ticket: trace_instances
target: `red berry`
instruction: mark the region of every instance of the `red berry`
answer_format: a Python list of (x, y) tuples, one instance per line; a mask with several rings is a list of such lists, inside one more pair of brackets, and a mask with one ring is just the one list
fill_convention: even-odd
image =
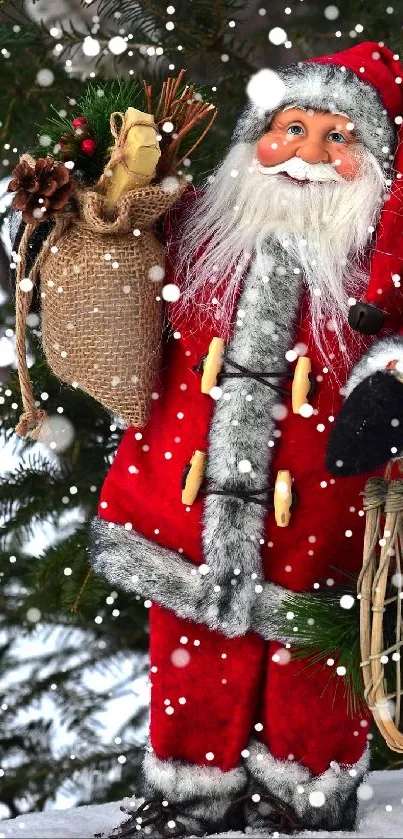
[(84, 140), (83, 140), (81, 144), (81, 149), (84, 153), (88, 155), (92, 155), (95, 151), (96, 145), (95, 139), (89, 138)]
[(72, 121), (72, 127), (75, 128), (76, 128), (83, 125), (87, 123), (87, 119), (85, 117), (81, 116), (79, 116)]

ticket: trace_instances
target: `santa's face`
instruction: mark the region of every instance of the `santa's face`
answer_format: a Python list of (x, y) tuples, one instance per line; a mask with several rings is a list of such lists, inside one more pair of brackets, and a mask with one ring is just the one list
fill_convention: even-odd
[[(256, 156), (263, 174), (270, 174), (271, 168), (276, 167), (276, 173), (281, 172), (281, 165), (293, 160), (308, 164), (308, 172), (304, 171), (304, 166), (295, 166), (295, 177), (286, 170), (291, 167), (284, 167), (283, 176), (303, 183), (310, 180), (320, 180), (320, 170), (315, 175), (310, 166), (321, 165), (338, 174), (344, 179), (351, 180), (359, 173), (359, 159), (356, 154), (357, 139), (354, 133), (354, 125), (347, 115), (293, 107), (288, 107), (278, 111), (274, 116), (267, 131), (259, 140), (256, 147)], [(323, 180), (327, 180), (326, 171), (322, 170), (324, 174)]]
[(273, 116), (266, 131), (255, 142), (239, 141), (233, 145), (202, 196), (183, 231), (179, 264), (187, 283), (182, 294), (182, 305), (192, 304), (201, 288), (213, 300), (221, 288), (220, 313), (221, 323), (228, 323), (237, 290), (252, 258), (256, 275), (264, 278), (269, 311), (275, 321), (270, 295), (277, 276), (271, 267), (273, 259), (286, 261), (290, 269), (290, 293), (296, 293), (294, 276), (302, 276), (308, 293), (312, 336), (326, 359), (328, 336), (325, 325), (331, 321), (333, 330), (341, 344), (349, 308), (349, 298), (361, 299), (368, 282), (366, 263), (368, 245), (385, 198), (385, 174), (376, 158), (357, 138), (348, 115), (293, 107), (284, 107)]

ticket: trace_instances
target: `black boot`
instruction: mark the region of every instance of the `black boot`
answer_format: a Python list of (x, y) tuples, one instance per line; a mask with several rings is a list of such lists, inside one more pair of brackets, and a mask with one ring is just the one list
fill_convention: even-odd
[(129, 814), (129, 818), (113, 830), (107, 839), (177, 839), (188, 836), (202, 836), (207, 834), (212, 826), (208, 823), (202, 824), (202, 819), (194, 818), (187, 814), (181, 817), (178, 808), (170, 804), (164, 799), (156, 797), (146, 800), (136, 808), (121, 806), (121, 810)]
[(363, 779), (368, 768), (369, 756), (368, 749), (354, 765), (339, 765), (336, 761), (332, 761), (328, 769), (320, 775), (315, 775), (306, 767), (294, 761), (285, 761), (274, 758), (264, 744), (255, 741), (250, 743), (248, 750), (249, 754), (245, 761), (249, 776), (247, 795), (257, 806), (253, 809), (248, 802), (245, 808), (245, 816), (247, 824), (251, 831), (288, 832), (299, 830), (351, 831), (355, 828), (358, 805), (357, 790)]
[(302, 822), (292, 807), (270, 793), (263, 791), (259, 793), (246, 794), (233, 801), (226, 812), (221, 829), (223, 833), (227, 831), (244, 830), (249, 826), (249, 831), (264, 831), (264, 836), (269, 836), (275, 833), (288, 834), (305, 830)]
[[(143, 781), (138, 796), (143, 795), (144, 803), (140, 805), (134, 801), (126, 806), (122, 804), (121, 809), (130, 817), (113, 830), (108, 839), (163, 839), (190, 836), (197, 837), (219, 833), (221, 829), (223, 818), (232, 801), (245, 792), (248, 780), (246, 771), (243, 765), (228, 771), (223, 771), (217, 767), (194, 764), (179, 760), (161, 760), (150, 749), (144, 757), (142, 769)], [(245, 823), (242, 814), (238, 814), (237, 830), (242, 830)], [(97, 839), (107, 839), (101, 835)]]

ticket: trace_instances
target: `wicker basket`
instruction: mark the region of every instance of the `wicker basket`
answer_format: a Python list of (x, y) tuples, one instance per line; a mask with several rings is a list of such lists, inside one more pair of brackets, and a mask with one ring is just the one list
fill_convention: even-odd
[(403, 479), (389, 480), (390, 464), (383, 478), (372, 478), (367, 481), (364, 493), (364, 507), (366, 511), (366, 523), (363, 566), (358, 583), (358, 596), (360, 600), (360, 625), (361, 663), (365, 692), (365, 698), (380, 732), (391, 750), (403, 753), (402, 685), (403, 625), (403, 565), (402, 560), (403, 538)]

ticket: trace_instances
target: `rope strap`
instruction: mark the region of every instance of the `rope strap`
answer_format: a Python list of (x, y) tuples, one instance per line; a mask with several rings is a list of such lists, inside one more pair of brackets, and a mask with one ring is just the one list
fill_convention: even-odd
[(15, 429), (17, 436), (28, 437), (33, 440), (46, 440), (45, 423), (48, 415), (45, 410), (36, 407), (32, 385), (27, 364), (26, 351), (26, 322), (32, 300), (34, 288), (38, 281), (41, 268), (48, 256), (50, 249), (60, 238), (71, 223), (72, 214), (65, 214), (57, 216), (55, 224), (48, 237), (43, 244), (30, 273), (32, 288), (27, 292), (22, 290), (21, 285), (25, 273), (30, 239), (36, 226), (32, 224), (26, 225), (19, 247), (18, 252), (20, 259), (17, 264), (16, 277), (16, 351), (18, 367), (18, 374), (22, 400), (24, 410)]

